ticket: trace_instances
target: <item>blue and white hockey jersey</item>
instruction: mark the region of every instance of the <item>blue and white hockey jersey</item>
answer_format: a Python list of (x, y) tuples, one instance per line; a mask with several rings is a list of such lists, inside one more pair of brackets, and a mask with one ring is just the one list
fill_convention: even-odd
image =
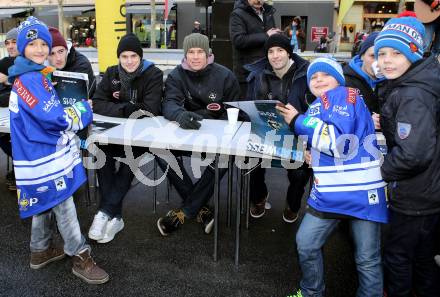
[(79, 140), (74, 131), (80, 130), (91, 123), (93, 115), (88, 103), (78, 102), (72, 107), (63, 108), (50, 80), (45, 77), (48, 68), (19, 56), (9, 71), (10, 76), (15, 77), (9, 103), (10, 116), (11, 138), (19, 208), (21, 218), (29, 217), (40, 213), (52, 208), (68, 198), (86, 181), (86, 177), (79, 149)]
[(386, 184), (382, 179), (380, 171), (380, 164), (381, 154), (378, 148), (371, 114), (362, 99), (356, 93), (356, 89), (341, 87), (337, 87), (314, 101), (309, 107), (305, 115), (299, 115), (294, 124), (295, 134), (307, 137), (307, 142), (312, 154), (312, 166), (314, 174), (314, 181), (308, 204), (316, 211), (342, 214), (366, 220), (386, 223), (388, 218), (385, 189)]

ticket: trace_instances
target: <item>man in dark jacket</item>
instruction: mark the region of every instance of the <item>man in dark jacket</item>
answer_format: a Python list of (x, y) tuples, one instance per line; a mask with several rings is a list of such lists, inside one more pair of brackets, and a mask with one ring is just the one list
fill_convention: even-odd
[(385, 81), (385, 77), (377, 78), (372, 68), (375, 60), (374, 53), (374, 41), (380, 32), (373, 32), (361, 43), (359, 52), (350, 61), (343, 69), (347, 87), (352, 87), (358, 89), (362, 98), (363, 98), (370, 112), (378, 114), (379, 112), (379, 100), (377, 94), (377, 89), (381, 82)]
[[(168, 76), (165, 85), (165, 93), (162, 105), (163, 115), (169, 120), (178, 122), (182, 129), (200, 129), (202, 119), (223, 119), (226, 112), (222, 102), (239, 100), (239, 85), (233, 73), (224, 66), (214, 63), (214, 57), (210, 53), (208, 37), (198, 33), (193, 33), (185, 37), (183, 44), (185, 57), (181, 65), (177, 66)], [(209, 234), (212, 229), (214, 220), (211, 212), (206, 205), (213, 194), (214, 186), (214, 171), (211, 165), (207, 167), (198, 182), (194, 184), (183, 166), (182, 160), (177, 160), (183, 174), (183, 180), (172, 170), (168, 170), (168, 177), (179, 193), (183, 201), (183, 207), (176, 209), (170, 210), (165, 217), (159, 218), (157, 225), (161, 234), (165, 236), (176, 230), (187, 219), (197, 218), (197, 221), (201, 223), (205, 233)], [(167, 164), (164, 160), (158, 159), (159, 166), (165, 171)], [(222, 169), (220, 175), (224, 174), (226, 170)], [(175, 156), (180, 153), (174, 152)]]
[(423, 24), (414, 17), (403, 17), (389, 20), (375, 41), (375, 54), (380, 68), (387, 79), (386, 85), (378, 90), (383, 101), (380, 120), (383, 133), (386, 139), (388, 150), (381, 167), (382, 179), (389, 183), (390, 194), (389, 199), (390, 219), (384, 247), (384, 270), (386, 291), (388, 297), (413, 296), (439, 296), (439, 270), (434, 261), (436, 228), (440, 221), (440, 88), (436, 82), (440, 76), (440, 66), (434, 55), (423, 60), (423, 38), (425, 31)]
[[(143, 53), (140, 41), (134, 34), (128, 34), (121, 38), (117, 50), (119, 64), (108, 68), (104, 74), (102, 80), (97, 88), (93, 98), (93, 109), (95, 113), (107, 116), (127, 118), (134, 112), (140, 111), (144, 114), (159, 115), (162, 95), (163, 81), (163, 73), (151, 62), (142, 59)], [(125, 156), (124, 147), (119, 145), (108, 145), (99, 147), (106, 154), (106, 163), (98, 172), (98, 178), (101, 197), (99, 210), (95, 216), (88, 234), (91, 239), (96, 240), (100, 243), (106, 243), (112, 240), (117, 232), (123, 229), (122, 208), (123, 199), (130, 188), (134, 175), (128, 164), (120, 163), (117, 171), (115, 157), (121, 157)], [(137, 151), (133, 148), (135, 157), (141, 154), (141, 150)]]
[(70, 45), (70, 50), (64, 38), (61, 34), (56, 28), (50, 27), (49, 30), (51, 34), (53, 45), (50, 54), (48, 58), (50, 65), (54, 67), (58, 70), (71, 72), (84, 73), (88, 75), (89, 89), (89, 98), (92, 98), (96, 88), (96, 82), (95, 78), (90, 61), (82, 54), (76, 51), (74, 47)]
[(264, 0), (236, 0), (232, 14), (231, 12), (229, 30), (233, 48), (233, 70), (240, 84), (241, 94), (241, 98), (245, 97), (247, 89), (246, 77), (250, 73), (244, 69), (244, 65), (252, 63), (259, 59), (265, 57), (265, 53), (263, 49), (265, 42), (271, 34), (282, 32), (275, 28), (275, 22), (274, 17), (275, 9), (271, 6), (265, 3)]
[[(289, 103), (301, 112), (305, 112), (308, 106), (307, 99), (312, 100), (306, 96), (312, 96), (307, 85), (307, 78), (306, 74), (309, 63), (294, 53), (293, 53), (289, 38), (282, 34), (274, 34), (269, 37), (264, 46), (266, 54), (266, 58), (246, 67), (251, 72), (248, 78), (249, 83), (247, 99), (252, 100), (278, 100), (285, 104)], [(287, 200), (287, 205), (283, 213), (284, 222), (291, 223), (296, 222), (301, 204), (301, 199), (304, 193), (304, 189), (311, 175), (311, 171), (305, 163), (301, 168), (287, 170), (289, 182), (286, 200)], [(251, 216), (255, 218), (261, 218), (265, 213), (265, 206), (268, 196), (268, 191), (265, 182), (265, 169), (260, 167), (252, 171), (251, 176), (250, 197), (252, 204), (250, 211)]]

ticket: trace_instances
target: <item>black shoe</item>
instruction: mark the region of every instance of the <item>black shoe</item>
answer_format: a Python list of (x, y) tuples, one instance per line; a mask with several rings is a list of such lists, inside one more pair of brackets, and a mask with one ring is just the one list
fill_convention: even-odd
[(210, 234), (214, 225), (214, 217), (211, 211), (208, 207), (202, 207), (197, 216), (197, 222), (201, 223), (205, 234)]
[(9, 171), (6, 176), (6, 180), (5, 183), (7, 186), (14, 185), (15, 187), (15, 183), (16, 183), (14, 171)]
[(172, 232), (178, 229), (179, 226), (184, 223), (185, 216), (182, 210), (180, 209), (173, 209), (175, 210), (171, 210), (165, 215), (167, 216), (159, 218), (157, 222), (157, 226), (160, 232), (163, 236), (167, 236), (168, 235)]

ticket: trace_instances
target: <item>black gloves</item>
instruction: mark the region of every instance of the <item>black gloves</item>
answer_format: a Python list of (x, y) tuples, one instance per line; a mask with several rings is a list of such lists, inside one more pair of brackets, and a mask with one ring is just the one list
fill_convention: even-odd
[(197, 130), (201, 127), (201, 123), (199, 121), (203, 120), (202, 116), (196, 113), (188, 111), (183, 111), (185, 112), (180, 113), (176, 119), (176, 120), (179, 124), (181, 128), (186, 129), (193, 129)]
[(134, 112), (138, 110), (146, 110), (146, 109), (142, 103), (134, 103), (128, 102), (124, 107), (123, 111), (124, 117), (130, 117), (130, 115)]

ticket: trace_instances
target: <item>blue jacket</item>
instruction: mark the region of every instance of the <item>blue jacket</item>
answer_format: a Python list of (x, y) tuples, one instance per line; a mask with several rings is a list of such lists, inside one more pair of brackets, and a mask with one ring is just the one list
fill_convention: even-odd
[(314, 175), (314, 184), (308, 202), (311, 207), (317, 211), (341, 214), (372, 221), (386, 223), (388, 217), (385, 190), (385, 184), (382, 179), (380, 171), (380, 160), (381, 154), (377, 146), (374, 126), (371, 115), (362, 99), (354, 88), (337, 87), (314, 101), (305, 114), (297, 116), (292, 123), (295, 134), (307, 137), (307, 143), (312, 152), (312, 164)]
[(42, 65), (36, 64), (20, 56), (15, 59), (15, 64), (9, 70), (9, 75), (13, 82), (9, 105), (10, 115), (10, 122), (14, 169), (16, 178), (18, 201), (21, 218), (29, 217), (43, 212), (54, 207), (68, 198), (85, 182), (86, 176), (82, 164), (78, 138), (74, 132), (82, 129), (91, 123), (93, 114), (88, 104), (79, 101), (72, 107), (63, 108), (50, 80), (45, 75), (50, 75), (50, 70)]

